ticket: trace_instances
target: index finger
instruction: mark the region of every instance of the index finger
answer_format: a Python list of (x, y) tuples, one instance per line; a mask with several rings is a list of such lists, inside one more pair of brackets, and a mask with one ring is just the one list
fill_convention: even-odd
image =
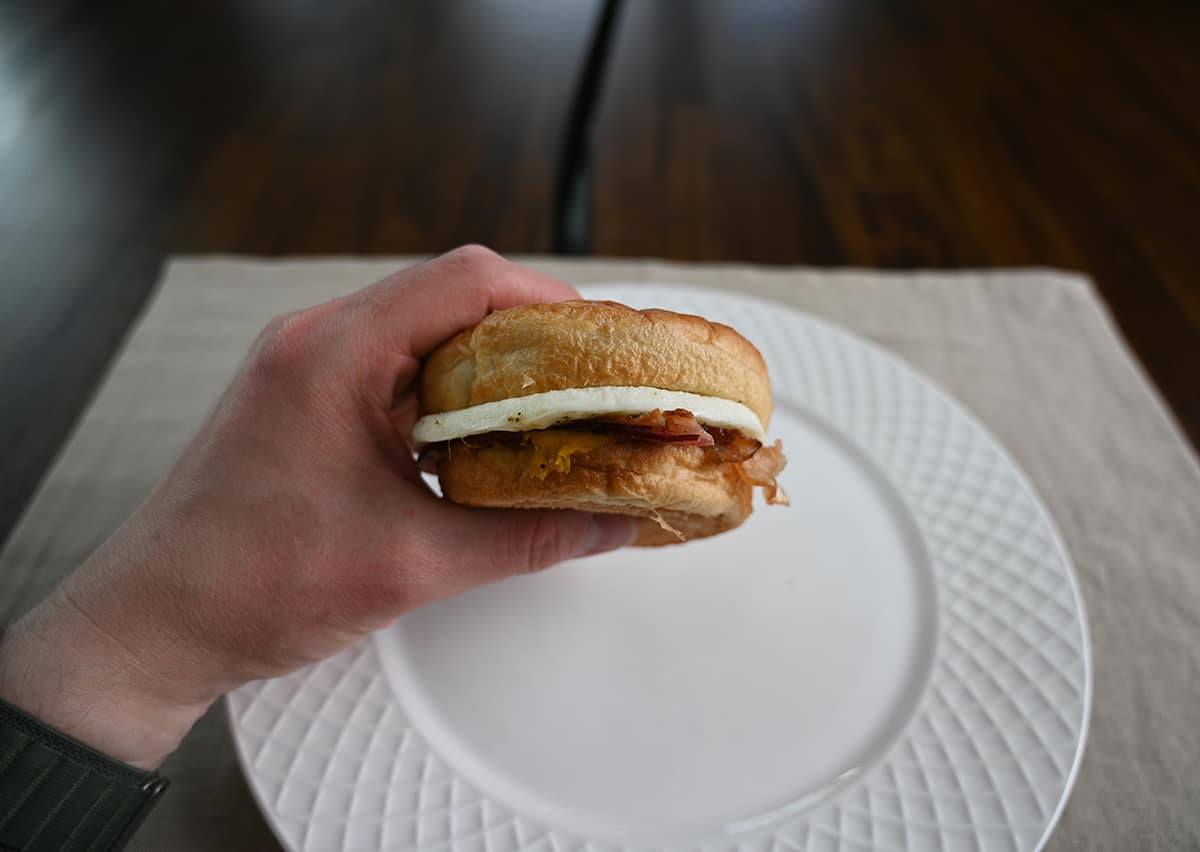
[(420, 359), (456, 333), (477, 324), (493, 311), (524, 304), (562, 301), (581, 297), (573, 287), (552, 277), (509, 261), (488, 249), (478, 246), (465, 246), (421, 264), (399, 272), (362, 291), (361, 297), (371, 302), (377, 319), (375, 331), (388, 349)]

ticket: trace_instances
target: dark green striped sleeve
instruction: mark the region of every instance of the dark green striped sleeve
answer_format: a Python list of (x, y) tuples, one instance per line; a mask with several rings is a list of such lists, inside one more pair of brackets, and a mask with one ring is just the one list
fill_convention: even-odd
[(107, 852), (121, 848), (168, 784), (165, 779), (114, 760), (74, 740), (7, 703), (0, 700), (0, 849), (32, 852)]

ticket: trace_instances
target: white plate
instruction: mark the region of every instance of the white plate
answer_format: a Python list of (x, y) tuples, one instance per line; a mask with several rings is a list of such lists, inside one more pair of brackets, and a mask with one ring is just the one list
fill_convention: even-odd
[(684, 287), (613, 285), (588, 289), (588, 296), (691, 312), (731, 324), (760, 347), (771, 370), (777, 407), (770, 434), (782, 438), (791, 463), (783, 477), (792, 508), (759, 507), (741, 530), (712, 540), (656, 550), (628, 550), (494, 585), (407, 615), (395, 627), (329, 660), (281, 679), (251, 684), (229, 695), (228, 709), (242, 765), (263, 811), (288, 850), (603, 850), (1037, 849), (1061, 812), (1082, 752), (1092, 688), (1087, 636), (1076, 580), (1051, 522), (1027, 482), (996, 442), (960, 407), (895, 358), (839, 329), (779, 305)]

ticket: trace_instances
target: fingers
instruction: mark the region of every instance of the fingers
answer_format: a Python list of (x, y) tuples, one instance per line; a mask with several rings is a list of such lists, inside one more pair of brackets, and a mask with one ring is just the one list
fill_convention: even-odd
[(523, 304), (558, 301), (579, 298), (578, 291), (552, 277), (515, 264), (480, 246), (466, 246), (414, 267), (402, 271), (361, 292), (360, 297), (373, 307), (375, 332), (388, 350), (419, 358), (456, 333), (478, 323), (492, 311)]
[(426, 552), (408, 554), (408, 571), (417, 568), (421, 572), (410, 589), (411, 605), (416, 606), (509, 576), (537, 571), (571, 558), (610, 551), (632, 543), (637, 531), (634, 521), (624, 516), (553, 510), (513, 509), (475, 509), (444, 504), (427, 526), (417, 546)]

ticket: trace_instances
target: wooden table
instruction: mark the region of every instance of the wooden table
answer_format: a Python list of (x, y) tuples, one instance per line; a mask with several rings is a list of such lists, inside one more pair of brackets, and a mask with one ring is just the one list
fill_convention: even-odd
[(599, 254), (798, 264), (915, 267), (1054, 265), (1085, 271), (1096, 280), (1119, 323), (1194, 441), (1200, 441), (1200, 65), (1192, 55), (1200, 34), (1200, 12), (1194, 4), (1151, 3), (1121, 11), (1074, 0), (996, 4), (931, 0), (695, 2), (616, 2), (293, 3), (30, 0), (0, 7), (0, 540), (4, 538), (87, 400), (171, 253), (346, 254), (434, 253), (473, 240), (510, 252), (586, 250)]

